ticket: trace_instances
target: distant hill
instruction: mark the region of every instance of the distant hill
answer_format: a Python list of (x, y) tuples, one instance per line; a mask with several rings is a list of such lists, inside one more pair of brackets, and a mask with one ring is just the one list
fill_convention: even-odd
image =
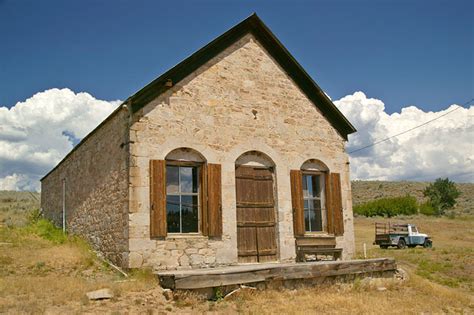
[(39, 209), (40, 205), (40, 194), (35, 192), (0, 191), (0, 225), (16, 225), (14, 226), (22, 225), (26, 223), (26, 219), (25, 212), (30, 211), (34, 209)]
[[(381, 181), (352, 181), (352, 187), (353, 205), (364, 203), (376, 199), (387, 197), (393, 197), (404, 196), (408, 194), (416, 197), (419, 202), (425, 201), (423, 194), (423, 190), (430, 183), (424, 182), (413, 182), (403, 181), (399, 182)], [(40, 207), (40, 193), (7, 191), (0, 191), (0, 224), (23, 223), (18, 221), (24, 220), (24, 212), (30, 210)], [(458, 214), (465, 214), (474, 215), (474, 184), (470, 183), (456, 184), (461, 193), (457, 201), (458, 202), (454, 210)]]
[[(427, 182), (415, 182), (403, 181), (399, 182), (383, 181), (351, 181), (352, 187), (353, 205), (357, 205), (363, 203), (376, 199), (388, 197), (395, 197), (404, 196), (408, 194), (417, 198), (420, 203), (426, 200), (423, 195), (423, 190), (430, 184)], [(461, 184), (456, 184), (457, 188), (461, 191), (461, 195), (457, 200), (457, 204), (453, 211), (458, 214), (467, 214), (474, 215), (474, 183), (463, 183)]]

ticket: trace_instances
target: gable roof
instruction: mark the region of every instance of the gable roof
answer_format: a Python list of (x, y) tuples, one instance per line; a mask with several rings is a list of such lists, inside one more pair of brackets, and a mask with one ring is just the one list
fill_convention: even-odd
[(341, 135), (346, 141), (348, 135), (356, 131), (354, 127), (345, 117), (309, 75), (283, 45), (255, 13), (238, 24), (169, 70), (127, 99), (125, 103), (130, 104), (133, 112), (137, 111), (171, 87), (170, 82), (174, 85), (178, 83), (214, 57), (246, 35), (250, 32), (263, 46), (279, 64), (288, 75), (322, 113), (332, 125)]
[(238, 24), (154, 80), (130, 97), (119, 106), (103, 121), (80, 141), (56, 166), (39, 180), (42, 181), (56, 169), (75, 151), (102, 126), (116, 115), (126, 104), (130, 105), (132, 112), (138, 111), (155, 98), (170, 88), (168, 81), (176, 84), (234, 43), (250, 32), (264, 47), (305, 94), (328, 120), (346, 141), (348, 135), (357, 131), (352, 125), (283, 45), (255, 13)]

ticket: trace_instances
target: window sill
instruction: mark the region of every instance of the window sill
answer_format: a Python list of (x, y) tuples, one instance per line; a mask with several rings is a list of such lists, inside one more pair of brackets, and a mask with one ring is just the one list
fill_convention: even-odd
[(184, 239), (208, 239), (208, 237), (201, 234), (191, 233), (189, 234), (168, 234), (165, 239), (165, 240)]
[(305, 233), (304, 236), (306, 238), (335, 238), (335, 236), (326, 232), (314, 232), (312, 233)]

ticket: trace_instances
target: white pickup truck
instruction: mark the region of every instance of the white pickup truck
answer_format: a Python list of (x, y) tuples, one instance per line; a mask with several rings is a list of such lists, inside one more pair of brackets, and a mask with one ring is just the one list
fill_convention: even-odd
[(402, 249), (407, 247), (415, 247), (418, 245), (428, 248), (432, 248), (432, 240), (427, 234), (419, 233), (416, 226), (412, 224), (402, 224), (380, 223), (375, 223), (375, 238), (374, 245), (379, 245), (381, 249), (386, 249), (390, 246), (394, 246)]

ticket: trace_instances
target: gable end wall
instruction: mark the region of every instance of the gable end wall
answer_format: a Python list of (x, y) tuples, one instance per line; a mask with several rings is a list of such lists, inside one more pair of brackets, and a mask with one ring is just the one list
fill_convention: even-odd
[[(150, 266), (156, 269), (196, 268), (237, 264), (235, 162), (242, 153), (253, 150), (259, 151), (270, 157), (275, 164), (278, 237), (278, 255), (281, 262), (295, 261), (295, 251), (290, 186), (290, 170), (299, 168), (308, 159), (320, 159), (333, 171), (341, 174), (345, 235), (337, 238), (337, 246), (342, 247), (344, 258), (350, 258), (354, 252), (353, 220), (349, 176), (348, 156), (345, 151), (343, 138), (257, 41), (252, 35), (246, 35), (186, 78), (148, 104), (134, 115), (134, 121), (130, 128), (131, 147), (130, 176), (130, 214), (129, 218), (130, 240), (130, 267)], [(149, 159), (164, 159), (169, 152), (180, 147), (196, 149), (208, 162), (222, 164), (223, 234), (221, 239), (210, 239), (206, 237), (168, 237), (164, 240), (150, 239)]]

